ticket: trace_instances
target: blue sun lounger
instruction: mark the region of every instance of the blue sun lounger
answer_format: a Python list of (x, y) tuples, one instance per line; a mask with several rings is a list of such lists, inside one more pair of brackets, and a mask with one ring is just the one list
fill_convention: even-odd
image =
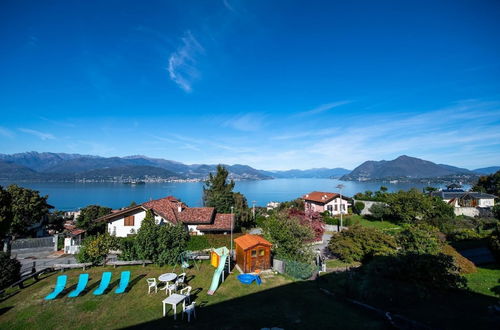
[(57, 277), (56, 284), (54, 290), (50, 294), (45, 297), (45, 300), (52, 300), (56, 298), (64, 289), (67, 281), (67, 275), (61, 275)]
[(80, 274), (79, 276), (79, 280), (76, 289), (70, 292), (68, 296), (69, 297), (77, 297), (85, 288), (88, 282), (89, 276), (89, 274), (85, 274)]
[(119, 285), (115, 291), (116, 294), (119, 294), (124, 293), (128, 285), (130, 279), (130, 275), (131, 275), (130, 271), (124, 271), (121, 273), (121, 277)]
[(109, 285), (111, 280), (112, 273), (110, 272), (104, 272), (102, 275), (99, 287), (92, 293), (95, 295), (102, 295)]

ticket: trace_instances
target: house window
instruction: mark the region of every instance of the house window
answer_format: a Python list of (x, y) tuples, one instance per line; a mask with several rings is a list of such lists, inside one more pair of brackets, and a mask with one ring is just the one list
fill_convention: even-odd
[(338, 211), (338, 207), (336, 203), (334, 206), (334, 210), (337, 211)]
[(327, 210), (331, 212), (333, 208), (332, 209), (332, 205), (327, 205)]
[(264, 249), (259, 249), (259, 256), (264, 256), (265, 254), (265, 253)]
[(256, 250), (252, 250), (251, 253), (251, 257), (253, 258), (257, 256), (257, 251)]
[(125, 217), (124, 222), (124, 226), (134, 226), (134, 216), (132, 215), (133, 216), (129, 216)]

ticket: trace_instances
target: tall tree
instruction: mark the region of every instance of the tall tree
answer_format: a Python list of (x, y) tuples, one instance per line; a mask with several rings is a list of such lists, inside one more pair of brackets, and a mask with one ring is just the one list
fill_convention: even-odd
[(96, 219), (111, 213), (112, 209), (108, 207), (105, 207), (97, 205), (89, 205), (81, 210), (80, 214), (76, 220), (77, 227), (86, 230), (88, 235), (94, 235), (98, 233), (104, 233), (106, 229), (106, 222), (95, 222)]
[(30, 226), (37, 223), (47, 217), (52, 206), (47, 203), (48, 196), (40, 196), (38, 191), (25, 188), (14, 185), (10, 185), (7, 190), (11, 197), (12, 221), (10, 228), (10, 233), (14, 236), (21, 236), (29, 233)]
[(225, 167), (221, 165), (218, 165), (214, 176), (211, 172), (208, 179), (205, 183), (203, 190), (203, 199), (205, 206), (216, 208), (217, 212), (222, 213), (229, 213), (231, 210), (231, 206), (234, 206), (234, 196), (233, 189), (235, 185), (234, 180), (228, 180), (229, 173)]
[(0, 238), (4, 237), (9, 231), (12, 221), (12, 216), (11, 196), (8, 191), (4, 189), (0, 185)]
[(500, 197), (500, 170), (495, 173), (490, 175), (485, 176), (481, 176), (478, 181), (473, 187), (472, 190), (475, 191), (479, 192), (483, 192), (495, 195), (495, 196)]

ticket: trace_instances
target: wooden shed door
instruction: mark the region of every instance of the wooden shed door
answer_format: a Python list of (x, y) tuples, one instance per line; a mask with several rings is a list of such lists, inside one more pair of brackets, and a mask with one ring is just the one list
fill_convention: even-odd
[(267, 268), (266, 261), (266, 253), (265, 249), (261, 247), (257, 247), (257, 248), (251, 250), (251, 271), (256, 271), (254, 270), (258, 269), (262, 270)]

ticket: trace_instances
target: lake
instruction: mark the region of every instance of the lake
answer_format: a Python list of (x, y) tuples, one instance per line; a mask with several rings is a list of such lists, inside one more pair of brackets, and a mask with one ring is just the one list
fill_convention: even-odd
[[(202, 206), (202, 182), (147, 183), (143, 185), (130, 185), (119, 183), (60, 183), (22, 182), (17, 184), (21, 186), (37, 190), (43, 195), (49, 195), (49, 203), (59, 210), (75, 210), (91, 204), (96, 204), (116, 208), (127, 206), (133, 201), (140, 203), (153, 199), (174, 195), (191, 207)], [(274, 180), (250, 181), (242, 181), (236, 182), (235, 190), (243, 193), (246, 197), (250, 206), (254, 200), (257, 206), (264, 206), (271, 201), (286, 201), (294, 199), (314, 190), (323, 191), (338, 192), (337, 185), (344, 184), (343, 194), (350, 196), (368, 190), (375, 191), (379, 189), (381, 185), (388, 187), (389, 191), (407, 190), (413, 187), (420, 189), (424, 188), (427, 184), (398, 183), (394, 184), (375, 182), (365, 182), (343, 181), (332, 179), (276, 179)], [(14, 182), (0, 182), (0, 185), (5, 186)]]

